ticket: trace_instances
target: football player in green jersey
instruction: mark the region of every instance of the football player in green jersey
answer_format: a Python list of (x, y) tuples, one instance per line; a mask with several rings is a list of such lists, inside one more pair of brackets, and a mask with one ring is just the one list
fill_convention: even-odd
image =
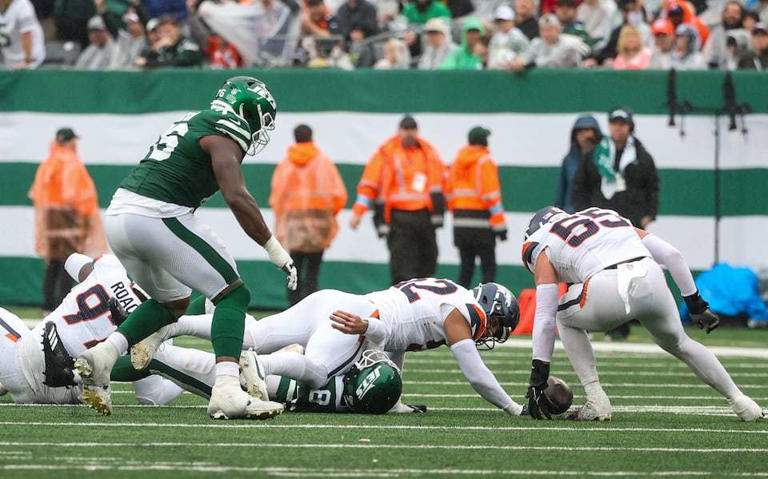
[(84, 380), (84, 400), (102, 414), (109, 414), (109, 374), (116, 360), (131, 346), (182, 315), (187, 308), (192, 288), (203, 294), (217, 305), (210, 336), (216, 357), (216, 380), (211, 392), (208, 413), (213, 418), (269, 418), (281, 413), (282, 405), (253, 398), (241, 389), (238, 377), (246, 308), (250, 301), (250, 292), (238, 274), (235, 262), (219, 237), (193, 214), (203, 202), (219, 190), (245, 232), (266, 250), (272, 263), (286, 272), (289, 289), (296, 288), (296, 269), (289, 255), (271, 233), (254, 199), (245, 185), (241, 164), (247, 152), (261, 148), (269, 142), (268, 132), (275, 127), (276, 102), (264, 83), (252, 77), (238, 76), (226, 81), (207, 110), (188, 114), (173, 124), (150, 148), (146, 156), (120, 184), (106, 213), (105, 228), (110, 245), (132, 278), (148, 292), (151, 298), (134, 311), (106, 340), (78, 357), (75, 365)]

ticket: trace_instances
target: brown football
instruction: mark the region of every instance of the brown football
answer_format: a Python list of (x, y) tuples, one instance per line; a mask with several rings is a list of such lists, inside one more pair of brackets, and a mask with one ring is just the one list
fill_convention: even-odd
[(566, 412), (572, 404), (573, 400), (573, 393), (566, 383), (561, 379), (551, 375), (548, 380), (548, 385), (544, 393), (554, 407), (551, 411), (554, 414), (561, 414)]

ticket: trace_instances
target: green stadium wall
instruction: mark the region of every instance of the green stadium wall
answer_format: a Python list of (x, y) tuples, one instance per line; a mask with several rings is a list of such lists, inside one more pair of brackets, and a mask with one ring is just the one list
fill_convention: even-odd
[[(366, 162), (378, 145), (394, 133), (402, 113), (415, 114), (423, 136), (437, 147), (445, 162), (449, 164), (472, 126), (483, 125), (492, 129), (491, 150), (500, 168), (505, 208), (510, 228), (510, 239), (496, 248), (500, 263), (498, 279), (515, 290), (533, 285), (519, 258), (522, 232), (532, 211), (553, 201), (561, 159), (567, 151), (571, 126), (578, 114), (591, 111), (605, 129), (605, 111), (617, 104), (631, 108), (636, 114), (637, 135), (654, 157), (662, 178), (659, 219), (649, 228), (679, 246), (695, 270), (708, 269), (716, 259), (756, 267), (768, 266), (768, 204), (765, 186), (768, 182), (768, 77), (757, 72), (736, 72), (733, 77), (738, 103), (748, 102), (754, 112), (746, 117), (747, 135), (728, 130), (727, 118), (719, 118), (720, 142), (715, 139), (716, 122), (712, 114), (691, 114), (684, 119), (684, 137), (678, 127), (668, 127), (666, 72), (534, 71), (520, 77), (501, 72), (409, 72), (271, 70), (246, 72), (267, 81), (279, 104), (277, 126), (269, 146), (243, 166), (248, 185), (272, 222), (268, 201), (271, 173), (292, 140), (292, 128), (303, 122), (314, 128), (316, 143), (337, 162), (350, 196), (349, 207), (340, 213), (341, 232), (327, 253), (320, 279), (320, 287), (362, 292), (383, 288), (388, 284), (387, 250), (367, 221), (356, 233), (346, 228), (357, 181)], [(80, 152), (98, 188), (100, 206), (105, 208), (118, 183), (145, 153), (149, 144), (184, 112), (203, 108), (230, 72), (175, 70), (146, 72), (86, 72), (52, 71), (0, 72), (0, 304), (40, 304), (44, 262), (34, 255), (33, 209), (27, 195), (38, 163), (46, 157), (50, 140), (58, 127), (71, 126), (81, 135)], [(217, 231), (238, 261), (240, 272), (251, 288), (254, 307), (277, 308), (286, 305), (282, 274), (269, 264), (262, 249), (245, 237), (218, 194), (197, 213)], [(682, 72), (678, 74), (678, 99), (713, 110), (722, 106), (723, 72)], [(458, 261), (449, 227), (439, 232), (440, 258), (439, 276), (456, 277)], [(715, 253), (715, 212), (720, 208), (720, 246)], [(715, 205), (715, 180), (720, 177), (720, 203)], [(715, 174), (715, 154), (719, 151), (720, 175)]]

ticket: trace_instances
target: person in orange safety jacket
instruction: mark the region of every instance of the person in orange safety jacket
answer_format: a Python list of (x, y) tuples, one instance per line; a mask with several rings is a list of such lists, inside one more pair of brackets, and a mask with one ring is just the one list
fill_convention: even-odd
[(460, 253), (460, 269), (458, 283), (469, 289), (475, 266), (475, 259), (479, 255), (482, 269), (482, 283), (494, 282), (496, 271), (495, 244), (496, 238), (506, 240), (507, 232), (497, 167), (491, 156), (488, 146), (488, 138), (490, 131), (481, 127), (476, 127), (469, 131), (469, 144), (461, 149), (449, 170), (446, 186), (447, 206), (453, 214), (454, 242)]
[(374, 208), (374, 222), (380, 236), (385, 236), (390, 253), (390, 270), (392, 284), (415, 278), (432, 276), (436, 270), (438, 253), (435, 235), (435, 228), (442, 226), (444, 209), (443, 191), (445, 176), (445, 168), (435, 148), (418, 134), (418, 125), (412, 116), (404, 116), (399, 125), (398, 134), (383, 143), (367, 164), (357, 188), (357, 196), (350, 225), (354, 230), (359, 226), (362, 216), (368, 209)]
[(338, 230), (336, 216), (347, 202), (347, 191), (334, 162), (314, 144), (311, 127), (301, 124), (294, 129), (295, 144), (290, 146), (283, 161), (277, 165), (273, 175), (269, 203), (275, 215), (277, 240), (289, 251), (300, 276), (296, 291), (288, 291), (289, 303), (293, 305), (317, 290), (318, 276), (324, 250), (329, 247)]

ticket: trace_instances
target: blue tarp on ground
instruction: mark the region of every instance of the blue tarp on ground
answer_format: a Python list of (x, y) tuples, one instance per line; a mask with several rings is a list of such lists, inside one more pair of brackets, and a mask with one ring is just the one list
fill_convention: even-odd
[[(760, 297), (758, 291), (758, 278), (755, 272), (746, 267), (734, 267), (724, 262), (716, 265), (711, 269), (700, 274), (695, 281), (701, 295), (709, 304), (711, 310), (719, 314), (731, 316), (740, 316), (745, 315), (751, 319), (768, 321), (768, 309), (765, 303)], [(689, 320), (687, 307), (683, 301), (680, 308), (680, 315), (685, 321)]]

